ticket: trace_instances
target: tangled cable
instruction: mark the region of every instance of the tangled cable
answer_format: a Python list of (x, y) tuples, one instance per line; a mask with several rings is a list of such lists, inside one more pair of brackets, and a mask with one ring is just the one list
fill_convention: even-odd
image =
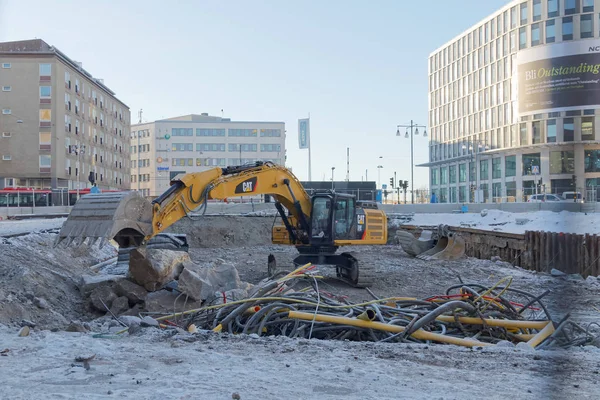
[[(475, 283), (454, 285), (446, 290), (445, 294), (421, 299), (397, 297), (374, 300), (357, 304), (350, 304), (345, 297), (337, 296), (319, 289), (317, 272), (314, 266), (307, 264), (278, 279), (269, 279), (256, 286), (249, 298), (222, 304), (211, 305), (197, 309), (158, 318), (163, 321), (179, 317), (178, 325), (185, 327), (193, 326), (218, 332), (224, 331), (234, 334), (279, 335), (296, 338), (385, 342), (444, 343), (471, 347), (492, 345), (502, 341), (525, 342), (534, 347), (586, 345), (597, 338), (590, 330), (593, 325), (583, 328), (568, 320), (568, 315), (555, 325), (542, 299), (549, 291), (536, 296), (525, 291), (510, 287), (513, 278), (507, 277), (490, 287)], [(293, 288), (299, 280), (308, 281), (311, 285), (298, 290)]]

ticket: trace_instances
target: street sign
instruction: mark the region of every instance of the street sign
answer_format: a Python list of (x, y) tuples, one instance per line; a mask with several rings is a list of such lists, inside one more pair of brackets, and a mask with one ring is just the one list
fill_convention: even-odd
[(531, 168), (532, 174), (537, 175), (540, 173), (539, 166), (532, 166)]

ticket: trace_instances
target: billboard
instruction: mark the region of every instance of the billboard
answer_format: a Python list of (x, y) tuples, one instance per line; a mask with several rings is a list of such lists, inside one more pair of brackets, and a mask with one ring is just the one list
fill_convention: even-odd
[(299, 149), (305, 149), (309, 148), (310, 144), (310, 119), (298, 119), (298, 129)]
[(559, 109), (588, 108), (589, 106), (600, 105), (600, 41), (595, 40), (580, 42), (565, 42), (551, 45), (536, 47), (517, 53), (517, 88), (518, 110), (519, 115), (523, 115)]

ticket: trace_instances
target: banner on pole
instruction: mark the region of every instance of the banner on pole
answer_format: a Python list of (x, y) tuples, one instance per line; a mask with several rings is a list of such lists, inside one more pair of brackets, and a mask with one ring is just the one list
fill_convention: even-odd
[(310, 144), (310, 121), (307, 117), (307, 119), (298, 119), (298, 129), (299, 149), (305, 149), (309, 148)]

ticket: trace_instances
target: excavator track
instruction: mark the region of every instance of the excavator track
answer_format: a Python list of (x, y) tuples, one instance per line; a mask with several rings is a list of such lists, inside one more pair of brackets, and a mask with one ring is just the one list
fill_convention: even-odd
[(338, 277), (352, 286), (359, 288), (369, 287), (373, 285), (375, 278), (374, 270), (373, 266), (367, 263), (360, 263), (357, 255), (353, 252), (345, 252), (340, 255), (350, 260), (350, 268), (337, 267), (336, 269)]

